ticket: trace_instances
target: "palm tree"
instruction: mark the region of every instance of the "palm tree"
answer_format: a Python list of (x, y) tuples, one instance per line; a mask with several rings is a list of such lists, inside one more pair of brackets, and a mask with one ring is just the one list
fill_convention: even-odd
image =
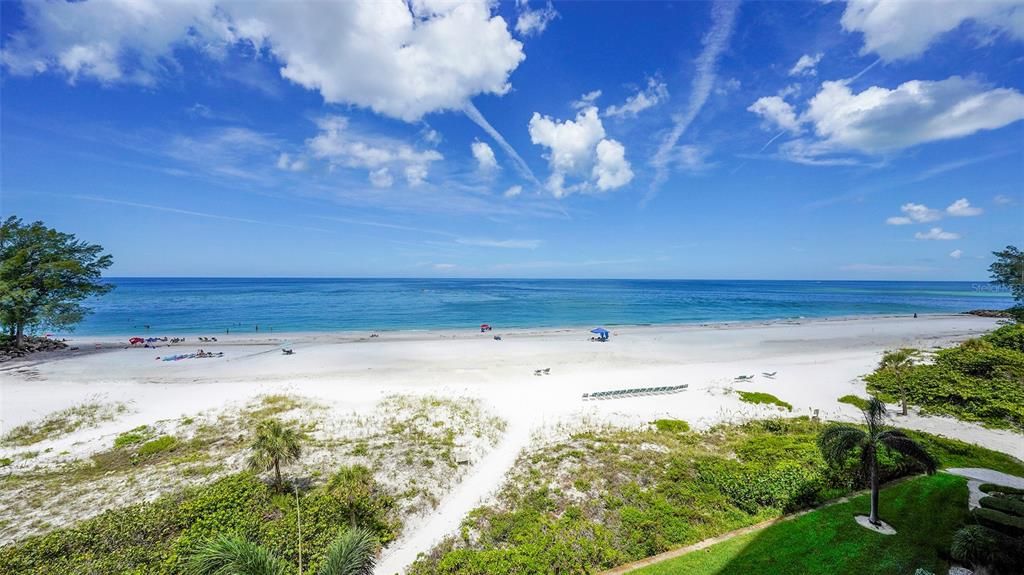
[(267, 549), (237, 536), (226, 535), (209, 540), (201, 545), (187, 561), (185, 571), (190, 575), (286, 575), (288, 571), (288, 564), (270, 553)]
[(358, 528), (353, 528), (345, 531), (334, 540), (328, 548), (326, 559), (319, 571), (319, 575), (372, 575), (375, 563), (375, 552), (377, 545), (377, 540), (370, 531)]
[[(287, 575), (289, 568), (288, 563), (276, 557), (263, 547), (237, 536), (221, 536), (203, 543), (187, 561), (185, 571), (189, 575)], [(328, 546), (326, 558), (318, 571), (318, 575), (371, 575), (374, 567), (377, 542), (373, 534), (367, 530), (357, 528), (344, 531)]]
[(872, 397), (863, 411), (867, 427), (866, 431), (851, 425), (842, 424), (830, 426), (821, 433), (818, 439), (818, 446), (825, 460), (832, 465), (837, 465), (846, 461), (851, 455), (858, 454), (862, 470), (869, 476), (871, 492), (871, 504), (869, 520), (872, 525), (881, 525), (878, 515), (878, 500), (879, 494), (877, 453), (883, 447), (896, 452), (920, 464), (928, 474), (935, 473), (938, 462), (920, 445), (899, 430), (884, 428), (886, 409), (884, 405), (879, 399)]
[(914, 365), (919, 356), (919, 351), (911, 348), (902, 348), (897, 350), (885, 352), (879, 364), (878, 371), (890, 373), (895, 381), (901, 397), (901, 415), (906, 416), (908, 412), (907, 405), (907, 394), (905, 385), (907, 373)]
[(258, 425), (251, 447), (252, 454), (249, 460), (249, 467), (255, 471), (266, 471), (273, 469), (275, 473), (275, 483), (279, 488), (282, 484), (280, 466), (298, 460), (301, 454), (301, 442), (303, 438), (301, 433), (293, 428), (286, 427), (278, 420), (265, 420)]
[(375, 485), (372, 471), (363, 465), (342, 466), (327, 484), (328, 491), (343, 501), (349, 513), (350, 527), (355, 527), (357, 522), (357, 510), (360, 502), (370, 500), (374, 497)]

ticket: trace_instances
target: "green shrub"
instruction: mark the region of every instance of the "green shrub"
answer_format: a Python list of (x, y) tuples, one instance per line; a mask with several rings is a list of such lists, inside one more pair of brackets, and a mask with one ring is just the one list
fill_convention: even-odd
[(1008, 497), (987, 496), (980, 499), (979, 503), (982, 507), (998, 511), (1019, 517), (1024, 517), (1024, 502)]
[(754, 404), (765, 404), (774, 405), (792, 411), (792, 405), (770, 394), (762, 392), (755, 392), (737, 391), (738, 394), (743, 402)]
[(979, 486), (979, 489), (986, 494), (991, 493), (1001, 493), (1019, 495), (1024, 494), (1024, 489), (1017, 488), (989, 483), (984, 483)]
[(145, 443), (140, 446), (137, 453), (140, 457), (144, 457), (167, 451), (172, 451), (178, 446), (178, 441), (172, 436), (164, 435)]
[(964, 420), (979, 422), (989, 426), (1024, 431), (1024, 386), (1019, 384), (1024, 377), (1024, 326), (1018, 324), (1003, 327), (981, 338), (969, 340), (956, 347), (938, 351), (934, 356), (934, 363), (915, 366), (908, 370), (902, 383), (890, 372), (879, 370), (867, 376), (868, 391), (887, 401), (899, 401), (905, 390), (908, 403), (919, 406), (922, 412), (953, 416)]
[(1021, 573), (1024, 566), (1024, 542), (981, 525), (971, 525), (960, 529), (954, 535), (950, 551), (952, 558), (976, 569), (987, 568), (993, 573), (1010, 575)]
[(1015, 516), (988, 508), (981, 507), (973, 510), (972, 514), (977, 521), (981, 524), (1011, 536), (1018, 536), (1024, 534), (1024, 517)]
[(690, 431), (690, 426), (686, 421), (674, 419), (658, 419), (653, 422), (654, 425), (659, 432), (670, 433), (685, 433)]
[(115, 439), (113, 448), (118, 449), (142, 443), (153, 437), (155, 433), (153, 429), (147, 425), (143, 425), (118, 435)]
[(861, 410), (865, 410), (868, 405), (868, 400), (852, 394), (851, 394), (840, 397), (837, 401), (843, 403), (849, 404), (854, 406)]

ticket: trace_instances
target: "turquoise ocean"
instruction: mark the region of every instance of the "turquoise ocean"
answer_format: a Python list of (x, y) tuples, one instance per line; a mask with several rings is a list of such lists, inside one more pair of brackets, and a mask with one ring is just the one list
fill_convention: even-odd
[(458, 329), (489, 323), (499, 329), (567, 326), (672, 324), (778, 320), (879, 314), (954, 313), (980, 308), (1001, 309), (1013, 305), (1009, 293), (982, 282), (752, 281), (720, 280), (561, 280), (462, 279), (142, 278), (107, 278), (116, 289), (87, 303), (94, 311), (74, 330), (74, 335), (149, 335), (241, 333), (266, 332)]

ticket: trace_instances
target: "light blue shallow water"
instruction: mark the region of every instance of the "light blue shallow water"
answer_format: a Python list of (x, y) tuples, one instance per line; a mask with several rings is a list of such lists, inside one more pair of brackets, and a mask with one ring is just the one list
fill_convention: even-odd
[(691, 323), (882, 314), (957, 312), (980, 308), (1007, 308), (1013, 303), (1008, 293), (983, 282), (720, 281), (712, 280), (549, 280), (398, 279), (110, 278), (116, 289), (88, 304), (95, 310), (74, 332), (79, 335), (222, 333), (229, 328), (232, 333), (278, 331), (408, 330), (473, 327), (485, 322), (498, 327), (534, 327)]

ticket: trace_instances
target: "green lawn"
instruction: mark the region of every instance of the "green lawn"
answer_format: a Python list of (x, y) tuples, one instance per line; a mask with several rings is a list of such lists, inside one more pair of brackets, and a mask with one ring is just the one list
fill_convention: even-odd
[(880, 499), (880, 516), (899, 531), (895, 536), (878, 535), (854, 523), (854, 514), (867, 514), (869, 507), (868, 495), (860, 496), (849, 502), (830, 507), (673, 559), (633, 572), (639, 575), (685, 574), (690, 575), (769, 573), (780, 575), (843, 574), (911, 574), (920, 566), (939, 574), (948, 568), (940, 555), (948, 551), (952, 535), (967, 517), (967, 494), (966, 479), (941, 473), (933, 476), (914, 479), (883, 490)]

